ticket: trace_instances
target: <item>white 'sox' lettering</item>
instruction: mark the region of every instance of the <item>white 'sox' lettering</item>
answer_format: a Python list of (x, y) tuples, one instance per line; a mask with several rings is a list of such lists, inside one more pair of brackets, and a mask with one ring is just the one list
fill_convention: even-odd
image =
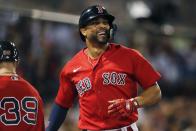
[(103, 73), (102, 76), (103, 80), (103, 84), (106, 85), (112, 84), (113, 85), (125, 85), (125, 81), (127, 74), (123, 73), (110, 72), (112, 73), (106, 72), (108, 73)]

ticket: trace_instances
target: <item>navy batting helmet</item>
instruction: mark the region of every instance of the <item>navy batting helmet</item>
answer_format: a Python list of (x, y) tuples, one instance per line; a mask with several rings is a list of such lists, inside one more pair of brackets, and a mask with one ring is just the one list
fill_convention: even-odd
[(111, 27), (112, 29), (113, 27), (112, 22), (114, 21), (115, 17), (108, 13), (106, 9), (103, 6), (99, 5), (93, 5), (95, 6), (91, 6), (85, 9), (81, 14), (79, 20), (79, 29), (80, 35), (82, 40), (85, 41), (85, 38), (80, 31), (80, 28), (82, 28), (86, 26), (90, 21), (98, 17), (103, 17), (107, 19), (108, 20)]
[(15, 61), (19, 61), (19, 57), (18, 53), (19, 54), (17, 49), (14, 43), (7, 41), (0, 41), (0, 62), (5, 62), (9, 61), (13, 62)]

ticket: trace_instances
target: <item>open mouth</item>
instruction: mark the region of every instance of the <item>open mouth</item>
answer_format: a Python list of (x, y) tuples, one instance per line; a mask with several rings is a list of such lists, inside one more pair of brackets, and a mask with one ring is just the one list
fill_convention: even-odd
[(102, 36), (106, 36), (107, 35), (106, 31), (100, 31), (99, 30), (98, 35)]

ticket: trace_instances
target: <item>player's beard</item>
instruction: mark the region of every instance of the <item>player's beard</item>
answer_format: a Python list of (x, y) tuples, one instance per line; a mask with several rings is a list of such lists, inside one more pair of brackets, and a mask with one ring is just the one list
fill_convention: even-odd
[(89, 39), (90, 41), (100, 44), (107, 44), (108, 40), (109, 42), (110, 35), (110, 31), (109, 30), (105, 30), (105, 34), (103, 36), (99, 34), (99, 31), (98, 31), (90, 36)]

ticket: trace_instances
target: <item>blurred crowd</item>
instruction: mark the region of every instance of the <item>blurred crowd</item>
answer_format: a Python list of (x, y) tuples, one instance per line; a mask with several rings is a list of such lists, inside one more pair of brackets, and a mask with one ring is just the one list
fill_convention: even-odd
[(195, 131), (196, 129), (196, 118), (195, 109), (196, 107), (195, 100), (190, 98), (184, 97), (176, 97), (172, 99), (165, 99), (160, 102), (157, 106), (145, 109), (146, 110), (141, 109), (140, 114), (140, 119), (138, 123), (139, 127), (141, 131)]
[[(196, 130), (196, 117), (194, 111), (196, 108), (195, 96), (196, 86), (196, 37), (190, 37), (149, 33), (145, 30), (135, 28), (134, 30), (130, 29), (125, 31), (121, 29), (115, 33), (114, 41), (116, 42), (141, 51), (142, 53), (153, 65), (161, 74), (162, 78), (159, 82), (163, 95), (163, 100), (157, 105), (153, 107), (149, 107), (140, 110), (140, 116), (138, 124), (141, 131), (192, 131)], [(77, 26), (73, 25), (51, 22), (35, 20), (25, 17), (18, 17), (15, 21), (8, 23), (0, 22), (0, 39), (6, 39), (15, 42), (20, 51), (21, 61), (18, 70), (19, 74), (21, 75), (29, 81), (36, 87), (43, 99), (45, 104), (45, 108), (46, 120), (47, 120), (54, 98), (57, 94), (59, 82), (58, 79), (60, 70), (67, 61), (78, 51), (85, 46), (80, 39)], [(71, 131), (77, 131), (78, 108), (77, 104), (69, 112), (68, 118), (60, 131), (64, 129)]]

